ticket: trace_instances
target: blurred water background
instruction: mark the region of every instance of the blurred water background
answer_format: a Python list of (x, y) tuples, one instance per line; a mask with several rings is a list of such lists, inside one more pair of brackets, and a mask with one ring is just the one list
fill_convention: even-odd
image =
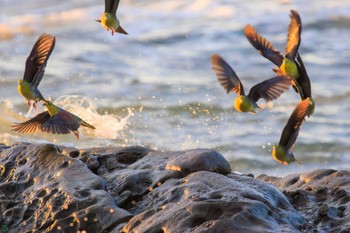
[[(104, 9), (104, 0), (47, 1), (43, 0), (0, 0), (0, 143), (10, 144), (22, 142), (53, 143), (81, 148), (112, 145), (117, 146), (142, 145), (161, 150), (181, 150), (200, 147), (216, 149), (228, 159), (234, 171), (257, 174), (263, 173), (280, 176), (288, 173), (306, 171), (317, 168), (349, 168), (350, 158), (350, 0), (323, 1), (317, 0), (264, 1), (254, 0), (174, 0), (168, 1), (146, 0), (121, 0), (118, 16), (124, 29), (128, 32), (128, 36), (118, 34), (113, 37), (94, 21), (99, 18)], [(211, 70), (210, 57), (213, 53), (218, 53), (230, 63), (240, 77), (247, 90), (258, 82), (273, 76), (272, 63), (259, 55), (246, 39), (243, 33), (244, 26), (249, 23), (255, 27), (259, 33), (269, 39), (277, 49), (284, 52), (290, 9), (295, 9), (300, 13), (303, 24), (302, 39), (300, 51), (312, 82), (312, 89), (316, 104), (316, 111), (303, 125), (294, 150), (297, 159), (304, 163), (283, 166), (274, 161), (271, 156), (272, 145), (278, 143), (283, 128), (299, 99), (298, 95), (291, 89), (271, 104), (259, 102), (264, 108), (254, 115), (235, 112), (233, 108), (234, 93), (227, 95)], [(26, 101), (17, 93), (17, 80), (22, 78), (26, 59), (39, 35), (45, 32), (56, 36), (56, 45), (48, 63), (40, 88), (44, 96), (53, 100), (58, 105), (80, 116), (88, 122), (96, 126), (96, 130), (81, 129), (81, 139), (76, 141), (73, 134), (61, 136), (37, 133), (33, 135), (22, 135), (10, 132), (12, 123), (23, 121), (44, 110), (42, 106), (36, 110), (27, 108)]]

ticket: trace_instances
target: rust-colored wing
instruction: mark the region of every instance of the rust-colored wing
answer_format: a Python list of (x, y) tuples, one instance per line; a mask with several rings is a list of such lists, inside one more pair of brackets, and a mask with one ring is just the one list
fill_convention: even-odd
[(39, 129), (41, 129), (42, 124), (43, 124), (48, 120), (50, 119), (50, 116), (48, 112), (46, 111), (43, 112), (37, 115), (33, 118), (27, 121), (20, 123), (18, 123), (12, 126), (13, 127), (12, 131), (20, 133), (27, 133), (29, 134), (34, 133)]
[(256, 31), (252, 26), (248, 24), (245, 28), (244, 31), (245, 34), (250, 43), (257, 49), (260, 54), (272, 62), (279, 67), (280, 67), (283, 61), (284, 57), (283, 57), (282, 53), (275, 49), (271, 43), (266, 39), (258, 34)]
[(290, 16), (291, 20), (289, 25), (288, 32), (287, 41), (285, 51), (285, 56), (289, 59), (293, 61), (295, 60), (299, 47), (301, 40), (301, 33), (302, 29), (301, 20), (299, 15), (296, 11), (292, 10), (291, 9), (291, 14)]
[(227, 93), (232, 92), (230, 91), (235, 92), (239, 95), (245, 95), (243, 86), (241, 82), (236, 74), (233, 69), (229, 66), (225, 60), (218, 55), (216, 54), (215, 54), (211, 56), (212, 69), (216, 74), (218, 80), (222, 87), (225, 89)]
[(38, 39), (34, 45), (32, 50), (26, 61), (25, 70), (23, 79), (32, 84), (33, 86), (38, 87), (42, 78), (44, 74), (46, 65), (50, 55), (52, 52), (54, 48), (55, 44), (55, 37), (48, 34), (42, 34)]

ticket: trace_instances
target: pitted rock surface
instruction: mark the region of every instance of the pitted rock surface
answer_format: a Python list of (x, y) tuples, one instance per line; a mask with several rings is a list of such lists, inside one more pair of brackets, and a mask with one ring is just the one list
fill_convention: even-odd
[(228, 163), (221, 154), (214, 150), (200, 149), (162, 152), (139, 146), (119, 148), (115, 147), (105, 147), (85, 149), (79, 149), (47, 144), (27, 144), (23, 143), (10, 146), (0, 145), (0, 231), (5, 232), (96, 232), (308, 232), (349, 232), (349, 219), (348, 196), (350, 175), (348, 171), (318, 170), (310, 173), (294, 174), (281, 178), (262, 175), (256, 178), (246, 175), (233, 174)]
[(350, 176), (350, 171), (339, 171), (331, 169), (321, 169), (315, 171), (297, 174), (290, 174), (283, 178), (271, 177), (265, 175), (261, 175), (257, 178), (272, 184), (283, 191), (293, 205), (304, 217), (309, 223), (306, 232), (350, 232)]

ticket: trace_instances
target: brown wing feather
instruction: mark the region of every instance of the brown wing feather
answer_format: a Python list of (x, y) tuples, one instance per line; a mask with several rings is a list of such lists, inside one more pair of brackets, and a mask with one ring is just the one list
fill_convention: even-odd
[(113, 8), (113, 1), (111, 0), (105, 0), (105, 12), (111, 13)]
[(113, 2), (113, 6), (112, 11), (115, 15), (118, 8), (120, 0), (114, 0)]
[(291, 20), (289, 25), (288, 32), (287, 41), (285, 51), (285, 56), (289, 59), (293, 61), (295, 60), (296, 54), (298, 51), (301, 40), (301, 33), (302, 29), (301, 20), (299, 15), (296, 11), (292, 10), (291, 9), (291, 14), (290, 16)]
[(243, 86), (241, 82), (236, 74), (233, 69), (229, 66), (225, 60), (218, 55), (216, 54), (215, 54), (211, 56), (212, 69), (216, 74), (218, 80), (221, 85), (226, 91), (228, 93), (232, 91), (237, 93), (239, 95), (245, 95)]
[(53, 116), (47, 121), (43, 124), (41, 126), (41, 131), (56, 134), (67, 134), (71, 132), (75, 131), (78, 129), (80, 125), (79, 118), (73, 114), (65, 110), (61, 109), (60, 112)]
[(283, 57), (282, 53), (275, 49), (271, 43), (266, 39), (258, 34), (256, 31), (252, 26), (248, 24), (245, 28), (244, 31), (245, 34), (250, 43), (257, 49), (260, 54), (272, 62), (279, 67), (280, 67), (283, 61), (284, 57)]
[(283, 130), (280, 140), (279, 145), (286, 147), (284, 148), (292, 149), (293, 146), (297, 138), (299, 131), (312, 104), (310, 100), (308, 99), (304, 99), (306, 100), (301, 101), (295, 108), (293, 112)]
[(41, 125), (45, 123), (50, 117), (49, 113), (46, 111), (37, 115), (33, 118), (27, 121), (20, 123), (18, 123), (12, 126), (13, 127), (12, 131), (20, 133), (26, 133), (30, 134), (36, 132), (39, 128), (40, 130)]
[(281, 75), (273, 78), (271, 78), (260, 83), (259, 83), (252, 87), (248, 95), (249, 98), (256, 102), (261, 98), (263, 98), (266, 102), (271, 101), (278, 98), (282, 93), (288, 89), (291, 84), (291, 82), (290, 78), (286, 75), (279, 74)]
[(120, 0), (105, 0), (105, 12), (109, 13), (116, 14), (116, 13)]
[(47, 61), (54, 48), (55, 44), (55, 37), (52, 36), (48, 34), (42, 34), (38, 39), (34, 45), (32, 50), (30, 54), (27, 58), (26, 63), (24, 75), (23, 79), (30, 83), (34, 86), (36, 87), (39, 85), (42, 78), (44, 74)]

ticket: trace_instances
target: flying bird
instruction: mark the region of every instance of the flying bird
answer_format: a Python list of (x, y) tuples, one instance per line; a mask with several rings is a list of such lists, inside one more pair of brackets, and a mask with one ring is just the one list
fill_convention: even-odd
[(42, 34), (38, 39), (34, 45), (31, 52), (27, 58), (25, 68), (23, 79), (18, 80), (18, 91), (27, 101), (29, 108), (32, 100), (34, 101), (33, 106), (35, 109), (37, 101), (45, 100), (38, 88), (39, 84), (43, 77), (48, 60), (54, 48), (55, 44), (55, 37), (51, 35), (47, 34)]
[(274, 145), (272, 149), (272, 157), (277, 161), (282, 164), (287, 165), (292, 162), (299, 162), (295, 158), (293, 152), (292, 154), (292, 149), (295, 143), (301, 127), (305, 119), (306, 115), (308, 115), (311, 107), (313, 103), (310, 98), (301, 101), (295, 108), (287, 123), (284, 128), (278, 145)]
[(105, 0), (105, 10), (103, 14), (101, 16), (100, 20), (95, 20), (100, 23), (101, 23), (101, 26), (108, 31), (111, 30), (112, 36), (114, 36), (114, 32), (116, 32), (124, 34), (128, 34), (120, 25), (120, 23), (116, 15), (116, 11), (117, 11), (120, 0)]
[(23, 133), (30, 133), (28, 134), (34, 133), (38, 130), (42, 132), (57, 134), (68, 134), (72, 131), (78, 140), (79, 138), (79, 134), (78, 129), (81, 125), (95, 130), (95, 127), (81, 119), (81, 118), (55, 105), (50, 101), (46, 100), (43, 105), (46, 107), (47, 111), (40, 113), (33, 118), (27, 121), (13, 125), (12, 131)]
[(281, 75), (268, 79), (262, 82), (257, 84), (251, 88), (249, 93), (250, 94), (246, 95), (242, 84), (240, 80), (234, 71), (223, 58), (216, 54), (211, 56), (212, 69), (216, 74), (218, 80), (227, 93), (234, 92), (238, 94), (238, 97), (235, 99), (234, 104), (235, 109), (240, 112), (247, 112), (256, 113), (256, 108), (258, 108), (257, 101), (262, 97), (266, 102), (271, 101), (279, 97), (284, 91), (288, 89), (291, 84), (291, 81), (288, 75), (284, 75), (282, 71)]
[(249, 41), (259, 52), (263, 56), (272, 62), (276, 65), (283, 71), (297, 80), (299, 73), (298, 68), (295, 61), (296, 56), (300, 43), (301, 38), (300, 37), (302, 28), (301, 25), (301, 20), (299, 15), (296, 11), (292, 10), (290, 15), (291, 21), (289, 25), (288, 32), (287, 41), (285, 49), (285, 57), (281, 52), (274, 48), (272, 44), (265, 38), (259, 35), (253, 27), (249, 24), (245, 27), (244, 32), (246, 36)]

